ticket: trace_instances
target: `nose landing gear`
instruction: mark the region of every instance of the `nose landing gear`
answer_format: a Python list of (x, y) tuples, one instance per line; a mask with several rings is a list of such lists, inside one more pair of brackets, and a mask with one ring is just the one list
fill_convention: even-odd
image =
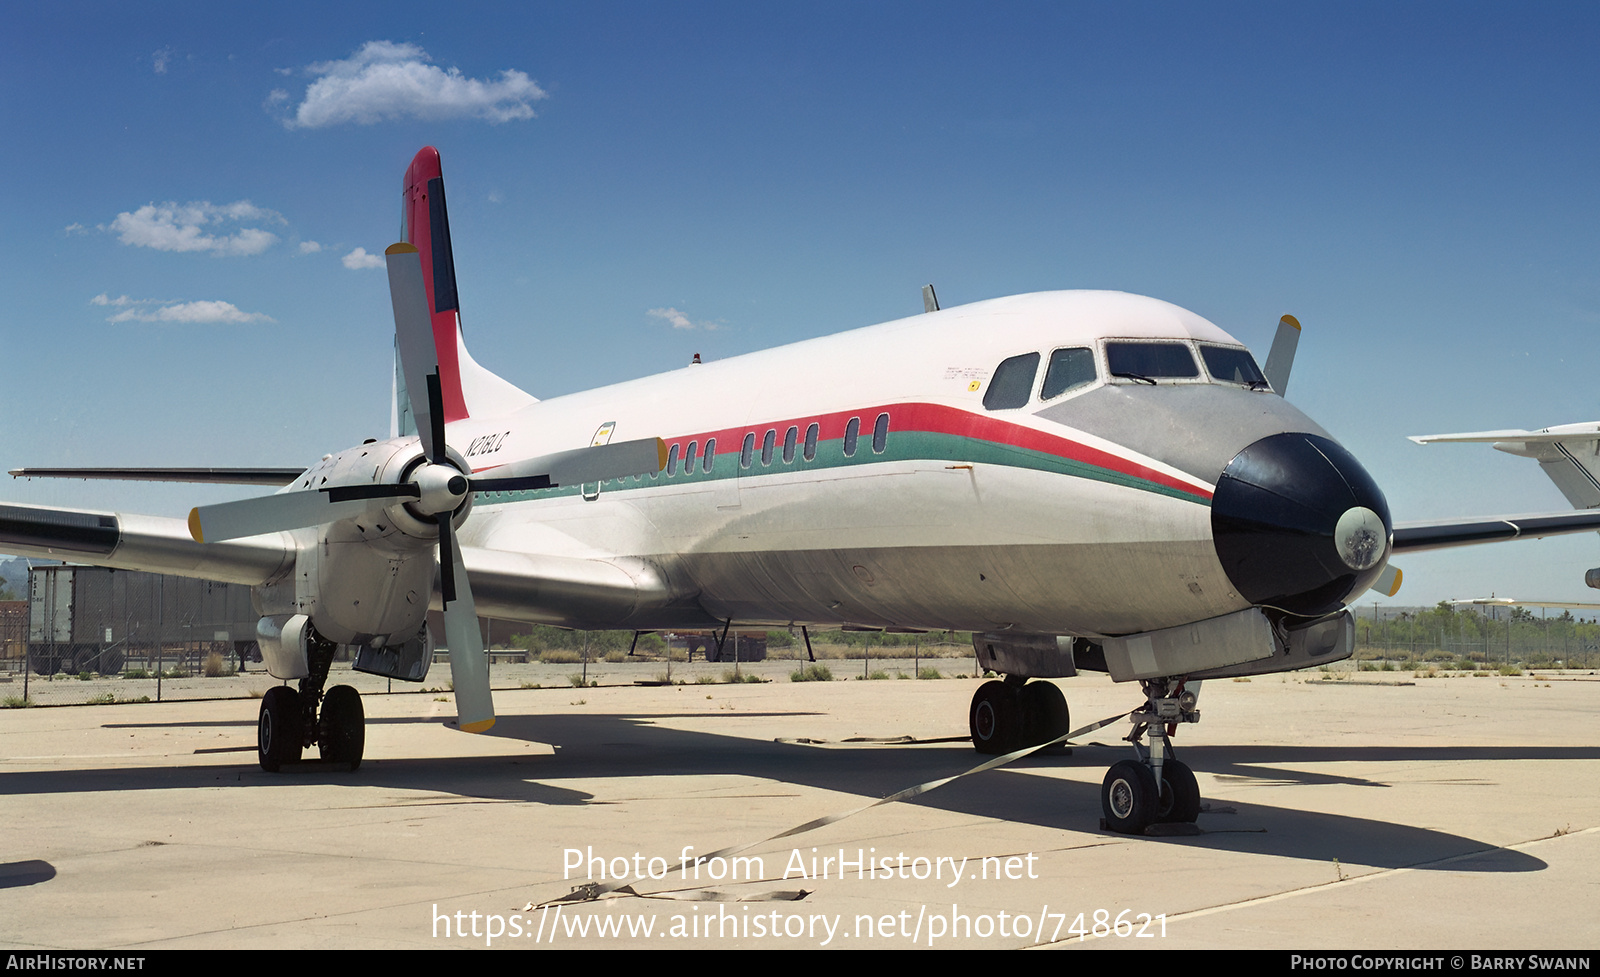
[[(1127, 738), (1139, 755), (1139, 760), (1122, 760), (1112, 766), (1103, 781), (1101, 794), (1104, 827), (1120, 833), (1141, 834), (1152, 824), (1194, 823), (1200, 811), (1201, 799), (1196, 779), (1190, 768), (1173, 756), (1170, 739), (1179, 723), (1198, 722), (1197, 692), (1186, 688), (1182, 678), (1143, 681), (1147, 707), (1130, 715), (1134, 728)], [(1148, 744), (1140, 743), (1148, 735)]]

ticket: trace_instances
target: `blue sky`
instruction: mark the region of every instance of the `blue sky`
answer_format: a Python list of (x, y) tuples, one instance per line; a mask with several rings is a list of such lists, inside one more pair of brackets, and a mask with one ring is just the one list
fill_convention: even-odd
[[(1600, 8), (1588, 3), (1058, 4), (484, 4), (218, 5), (33, 4), (13, 8), (0, 44), (10, 154), (0, 327), (4, 465), (294, 465), (387, 431), (391, 324), (382, 269), (359, 266), (397, 236), (399, 177), (420, 145), (442, 150), (468, 341), (478, 359), (540, 397), (678, 367), (694, 352), (720, 357), (915, 313), (928, 280), (948, 305), (1016, 292), (1089, 286), (1146, 293), (1198, 311), (1265, 355), (1278, 316), (1291, 311), (1306, 325), (1289, 397), (1341, 439), (1374, 473), (1399, 519), (1565, 509), (1533, 463), (1474, 445), (1415, 447), (1404, 435), (1594, 420), (1600, 296), (1597, 167)], [(1405, 604), (1488, 592), (1585, 600), (1581, 571), (1600, 562), (1594, 536), (1403, 559)], [(241, 489), (6, 481), (0, 499), (178, 514)]]

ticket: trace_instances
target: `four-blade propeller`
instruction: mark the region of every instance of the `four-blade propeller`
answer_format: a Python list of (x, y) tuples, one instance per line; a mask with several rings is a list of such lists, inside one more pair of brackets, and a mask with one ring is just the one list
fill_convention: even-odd
[(412, 469), (405, 482), (341, 486), (299, 491), (194, 508), (189, 517), (189, 531), (198, 542), (211, 542), (327, 524), (379, 512), (404, 500), (410, 509), (434, 520), (438, 527), (438, 555), (445, 627), (460, 729), (481, 732), (494, 724), (494, 713), (474, 602), (455, 535), (454, 516), (470, 495), (476, 492), (533, 490), (659, 472), (666, 463), (666, 444), (658, 437), (563, 451), (501, 466), (488, 478), (461, 471), (449, 458), (438, 360), (420, 254), (412, 244), (398, 243), (387, 249), (386, 256), (399, 356), (408, 391), (426, 391), (425, 403), (412, 402), (424, 461)]

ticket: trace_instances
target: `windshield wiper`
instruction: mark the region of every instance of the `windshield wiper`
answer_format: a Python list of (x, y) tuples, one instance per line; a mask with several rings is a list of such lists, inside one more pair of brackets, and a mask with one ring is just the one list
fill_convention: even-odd
[(1114, 372), (1110, 375), (1116, 377), (1129, 379), (1152, 385), (1156, 385), (1156, 381), (1150, 377), (1140, 374), (1129, 372)]

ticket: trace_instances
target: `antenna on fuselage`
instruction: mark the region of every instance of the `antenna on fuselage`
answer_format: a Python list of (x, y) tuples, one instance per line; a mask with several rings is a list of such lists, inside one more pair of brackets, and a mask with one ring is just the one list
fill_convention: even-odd
[(922, 292), (925, 313), (929, 313), (938, 311), (940, 307), (932, 284), (923, 285)]

